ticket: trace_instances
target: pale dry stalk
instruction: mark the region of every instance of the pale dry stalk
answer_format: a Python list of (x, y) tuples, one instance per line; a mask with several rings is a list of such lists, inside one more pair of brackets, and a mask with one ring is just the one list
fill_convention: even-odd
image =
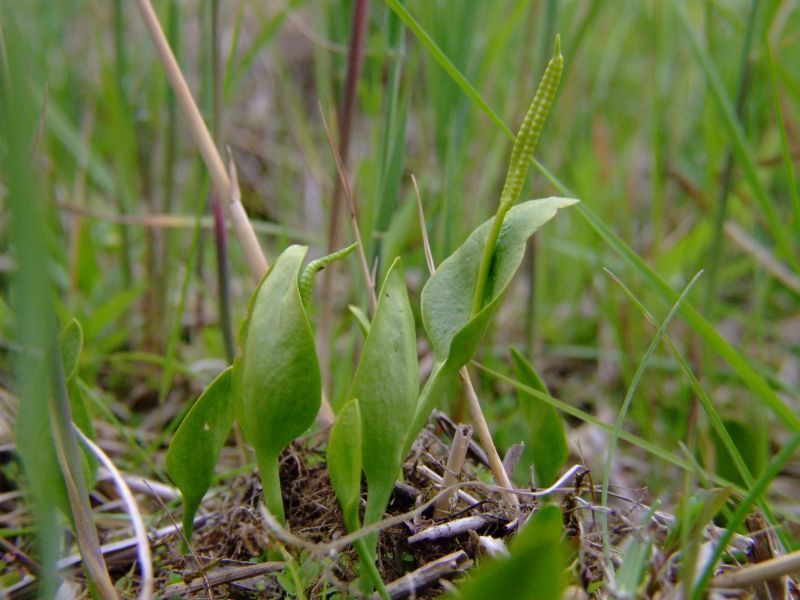
[[(209, 171), (214, 189), (220, 198), (226, 199), (229, 215), (232, 221), (234, 232), (244, 250), (251, 273), (258, 282), (268, 270), (269, 264), (261, 249), (254, 231), (238, 198), (233, 196), (238, 192), (238, 182), (234, 183), (226, 170), (224, 163), (206, 125), (166, 38), (156, 15), (149, 0), (136, 0), (139, 9), (149, 34), (183, 113), (188, 122), (190, 132)], [(235, 177), (235, 167), (231, 167), (231, 175)]]
[[(459, 478), (467, 452), (472, 435), (472, 426), (460, 424), (457, 428), (452, 440), (443, 479), (443, 487), (447, 488), (458, 482)], [(441, 518), (447, 515), (451, 509), (451, 505), (452, 493), (444, 496), (435, 504), (434, 515), (435, 518)]]

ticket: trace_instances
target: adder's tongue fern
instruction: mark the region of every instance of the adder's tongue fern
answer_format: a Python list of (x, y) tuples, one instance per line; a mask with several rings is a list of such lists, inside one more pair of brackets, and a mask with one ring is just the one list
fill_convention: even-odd
[(489, 271), (496, 244), (506, 213), (518, 201), (539, 137), (552, 105), (561, 77), (564, 62), (560, 50), (560, 37), (556, 35), (554, 53), (541, 80), (535, 96), (521, 126), (513, 147), (509, 167), (492, 228), (487, 239), (478, 273), (472, 310), (473, 317), (483, 308)]
[(305, 267), (301, 273), (298, 280), (298, 286), (303, 304), (308, 305), (317, 273), (335, 261), (342, 259), (354, 251), (358, 245), (356, 242), (345, 248), (310, 262)]

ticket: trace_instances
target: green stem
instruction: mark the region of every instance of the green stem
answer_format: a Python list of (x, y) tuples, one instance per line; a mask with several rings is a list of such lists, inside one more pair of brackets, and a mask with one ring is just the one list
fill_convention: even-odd
[(262, 483), (264, 503), (271, 514), (275, 516), (281, 524), (285, 524), (285, 517), (281, 487), (279, 469), (279, 456), (272, 456), (268, 457), (260, 457), (258, 460), (259, 469)]
[(371, 555), (365, 539), (361, 538), (355, 542), (354, 546), (361, 560), (362, 565), (379, 595), (382, 600), (389, 600), (390, 597), (379, 571), (376, 565), (374, 556)]
[[(367, 544), (364, 538), (360, 538), (354, 542), (354, 546), (361, 560), (363, 568), (372, 581), (373, 586), (376, 588), (382, 600), (388, 600), (389, 596), (382, 578), (377, 568), (374, 556), (370, 554)], [(349, 507), (343, 511), (343, 515), (346, 527), (349, 532), (353, 532), (358, 531), (361, 527), (358, 510), (359, 502), (355, 502)]]
[[(360, 557), (361, 561), (372, 584), (377, 588), (381, 598), (385, 600), (389, 598), (388, 594), (376, 566), (378, 533), (370, 533), (357, 541), (354, 545)], [(368, 526), (378, 522), (383, 518), (393, 485), (393, 481), (385, 485), (372, 485), (368, 484), (367, 503), (364, 516), (364, 526)], [(371, 584), (367, 579), (363, 581), (365, 586)], [(371, 588), (363, 591), (371, 592)]]

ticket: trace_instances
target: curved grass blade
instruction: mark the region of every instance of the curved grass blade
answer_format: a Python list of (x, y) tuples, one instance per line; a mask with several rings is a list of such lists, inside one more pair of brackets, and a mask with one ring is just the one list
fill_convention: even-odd
[(511, 131), (472, 85), (439, 47), (431, 37), (409, 12), (404, 5), (396, 0), (386, 0), (387, 5), (392, 9), (428, 50), (432, 56), (469, 98), (499, 127), (510, 137), (514, 137)]
[(758, 174), (756, 162), (745, 133), (734, 107), (727, 94), (721, 78), (708, 53), (700, 44), (693, 30), (692, 25), (684, 7), (677, 1), (673, 0), (672, 4), (678, 17), (679, 22), (684, 30), (696, 59), (703, 71), (708, 82), (710, 91), (717, 105), (724, 126), (731, 140), (731, 149), (742, 170), (745, 179), (750, 186), (754, 197), (765, 218), (772, 237), (783, 258), (790, 262), (794, 269), (800, 269), (800, 261), (797, 257), (796, 244), (797, 239), (783, 221)]
[[(645, 370), (648, 362), (666, 332), (667, 328), (677, 313), (681, 305), (702, 273), (702, 271), (696, 274), (686, 287), (660, 326), (642, 358), (632, 380), (617, 416), (612, 434), (608, 443), (608, 447), (604, 470), (601, 495), (601, 506), (607, 506), (612, 464), (626, 415)], [(604, 512), (599, 518), (601, 525), (604, 551), (606, 558), (610, 564), (611, 556), (611, 551), (609, 533), (607, 527), (607, 516)]]
[(737, 530), (744, 522), (752, 507), (762, 496), (766, 491), (770, 483), (779, 473), (784, 466), (793, 456), (800, 444), (800, 432), (797, 432), (783, 445), (781, 449), (755, 481), (752, 487), (729, 520), (724, 534), (718, 540), (711, 555), (704, 564), (703, 568), (694, 585), (691, 596), (692, 600), (700, 600), (708, 583), (712, 576), (714, 567), (720, 559)]
[[(619, 433), (619, 439), (623, 440), (668, 463), (687, 471), (698, 473), (717, 485), (733, 489), (735, 493), (744, 496), (747, 492), (738, 486), (716, 474), (698, 468), (696, 464), (641, 437), (621, 429)], [(614, 427), (589, 413), (522, 383), (482, 364), (475, 362), (475, 366), (489, 375), (550, 405), (558, 410), (599, 428), (607, 432), (614, 432)]]
[(231, 430), (235, 413), (231, 387), (231, 378), (232, 368), (228, 367), (214, 380), (198, 399), (185, 417), (170, 443), (166, 457), (166, 467), (168, 475), (180, 490), (183, 498), (183, 531), (187, 540), (191, 540), (195, 515), (203, 497), (212, 483), (215, 467), (221, 450)]
[(283, 521), (284, 515), (277, 461), (282, 450), (313, 423), (321, 402), (321, 378), (312, 331), (299, 291), (298, 277), (307, 251), (307, 247), (292, 245), (280, 255), (260, 286), (252, 303), (250, 316), (242, 335), (240, 355), (234, 365), (233, 381), (238, 417), (245, 435), (255, 449), (264, 489), (265, 502), (270, 512)]

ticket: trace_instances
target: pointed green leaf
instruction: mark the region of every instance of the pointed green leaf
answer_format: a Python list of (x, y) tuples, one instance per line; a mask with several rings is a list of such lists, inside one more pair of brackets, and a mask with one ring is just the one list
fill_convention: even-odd
[(184, 532), (187, 539), (191, 539), (194, 517), (202, 499), (212, 483), (215, 467), (221, 450), (231, 430), (235, 413), (231, 388), (231, 366), (222, 372), (209, 386), (198, 399), (187, 414), (171, 441), (166, 457), (167, 473), (182, 493), (184, 508), (183, 514)]
[(453, 254), (445, 260), (427, 282), (422, 292), (421, 305), (423, 323), (436, 355), (437, 361), (445, 363), (449, 369), (458, 369), (471, 359), (487, 328), (491, 318), (499, 307), (501, 297), (522, 261), (527, 240), (541, 226), (556, 215), (558, 210), (576, 203), (573, 199), (553, 197), (525, 202), (511, 209), (505, 218), (495, 250), (485, 294), (485, 306), (471, 318), (473, 296), (481, 258), (493, 218), (479, 226)]
[(80, 356), (83, 346), (83, 332), (78, 320), (72, 319), (61, 332), (59, 341), (61, 356), (64, 368), (64, 373), (67, 380), (71, 379), (77, 370)]
[(361, 415), (358, 399), (352, 399), (342, 407), (331, 430), (327, 450), (327, 463), (331, 484), (341, 505), (346, 525), (349, 531), (354, 531), (360, 527), (358, 515), (360, 499), (362, 460), (362, 440)]
[(321, 402), (321, 379), (312, 332), (298, 288), (298, 276), (308, 248), (292, 245), (280, 255), (257, 291), (247, 326), (241, 337), (242, 350), (234, 366), (234, 388), (239, 419), (245, 435), (256, 451), (268, 509), (279, 518), (284, 518), (278, 473), (278, 458), (281, 451), (313, 423)]
[[(562, 420), (555, 408), (521, 390), (517, 390), (517, 396), (530, 430), (530, 438), (526, 440), (526, 447), (523, 459), (527, 458), (534, 467), (536, 486), (547, 487), (555, 481), (568, 458), (569, 450)], [(515, 348), (510, 348), (518, 382), (549, 395), (547, 387), (533, 367)]]
[(353, 305), (348, 305), (348, 309), (356, 320), (362, 332), (365, 337), (368, 335), (371, 325), (368, 317), (360, 307)]
[(363, 425), (363, 466), (370, 486), (391, 487), (399, 471), (402, 459), (401, 453), (406, 434), (414, 414), (418, 390), (418, 369), (416, 339), (413, 315), (408, 298), (401, 260), (396, 258), (390, 268), (380, 294), (377, 308), (352, 385), (350, 397), (359, 399)]
[(556, 215), (558, 210), (576, 203), (574, 199), (552, 197), (544, 199), (527, 201), (510, 209), (504, 220), (497, 242), (485, 292), (485, 303), (482, 309), (472, 318), (472, 304), (483, 250), (494, 219), (486, 221), (470, 234), (463, 244), (442, 263), (423, 288), (421, 299), (422, 320), (427, 334), (434, 348), (437, 364), (422, 393), (413, 425), (409, 432), (408, 447), (445, 390), (454, 373), (471, 359), (488, 327), (492, 317), (499, 307), (502, 295), (519, 266), (524, 255), (526, 241), (541, 226)]
[(638, 592), (651, 552), (652, 545), (650, 541), (631, 536), (626, 543), (622, 551), (622, 563), (616, 574), (614, 584), (614, 596), (618, 598), (632, 598), (643, 597)]
[(562, 518), (560, 508), (551, 505), (538, 510), (513, 540), (508, 557), (488, 560), (487, 564), (482, 564), (460, 587), (458, 596), (447, 596), (464, 600), (482, 600), (486, 598), (510, 598), (532, 600), (548, 600), (560, 598), (562, 586), (562, 572), (564, 565), (561, 539), (562, 531)]

